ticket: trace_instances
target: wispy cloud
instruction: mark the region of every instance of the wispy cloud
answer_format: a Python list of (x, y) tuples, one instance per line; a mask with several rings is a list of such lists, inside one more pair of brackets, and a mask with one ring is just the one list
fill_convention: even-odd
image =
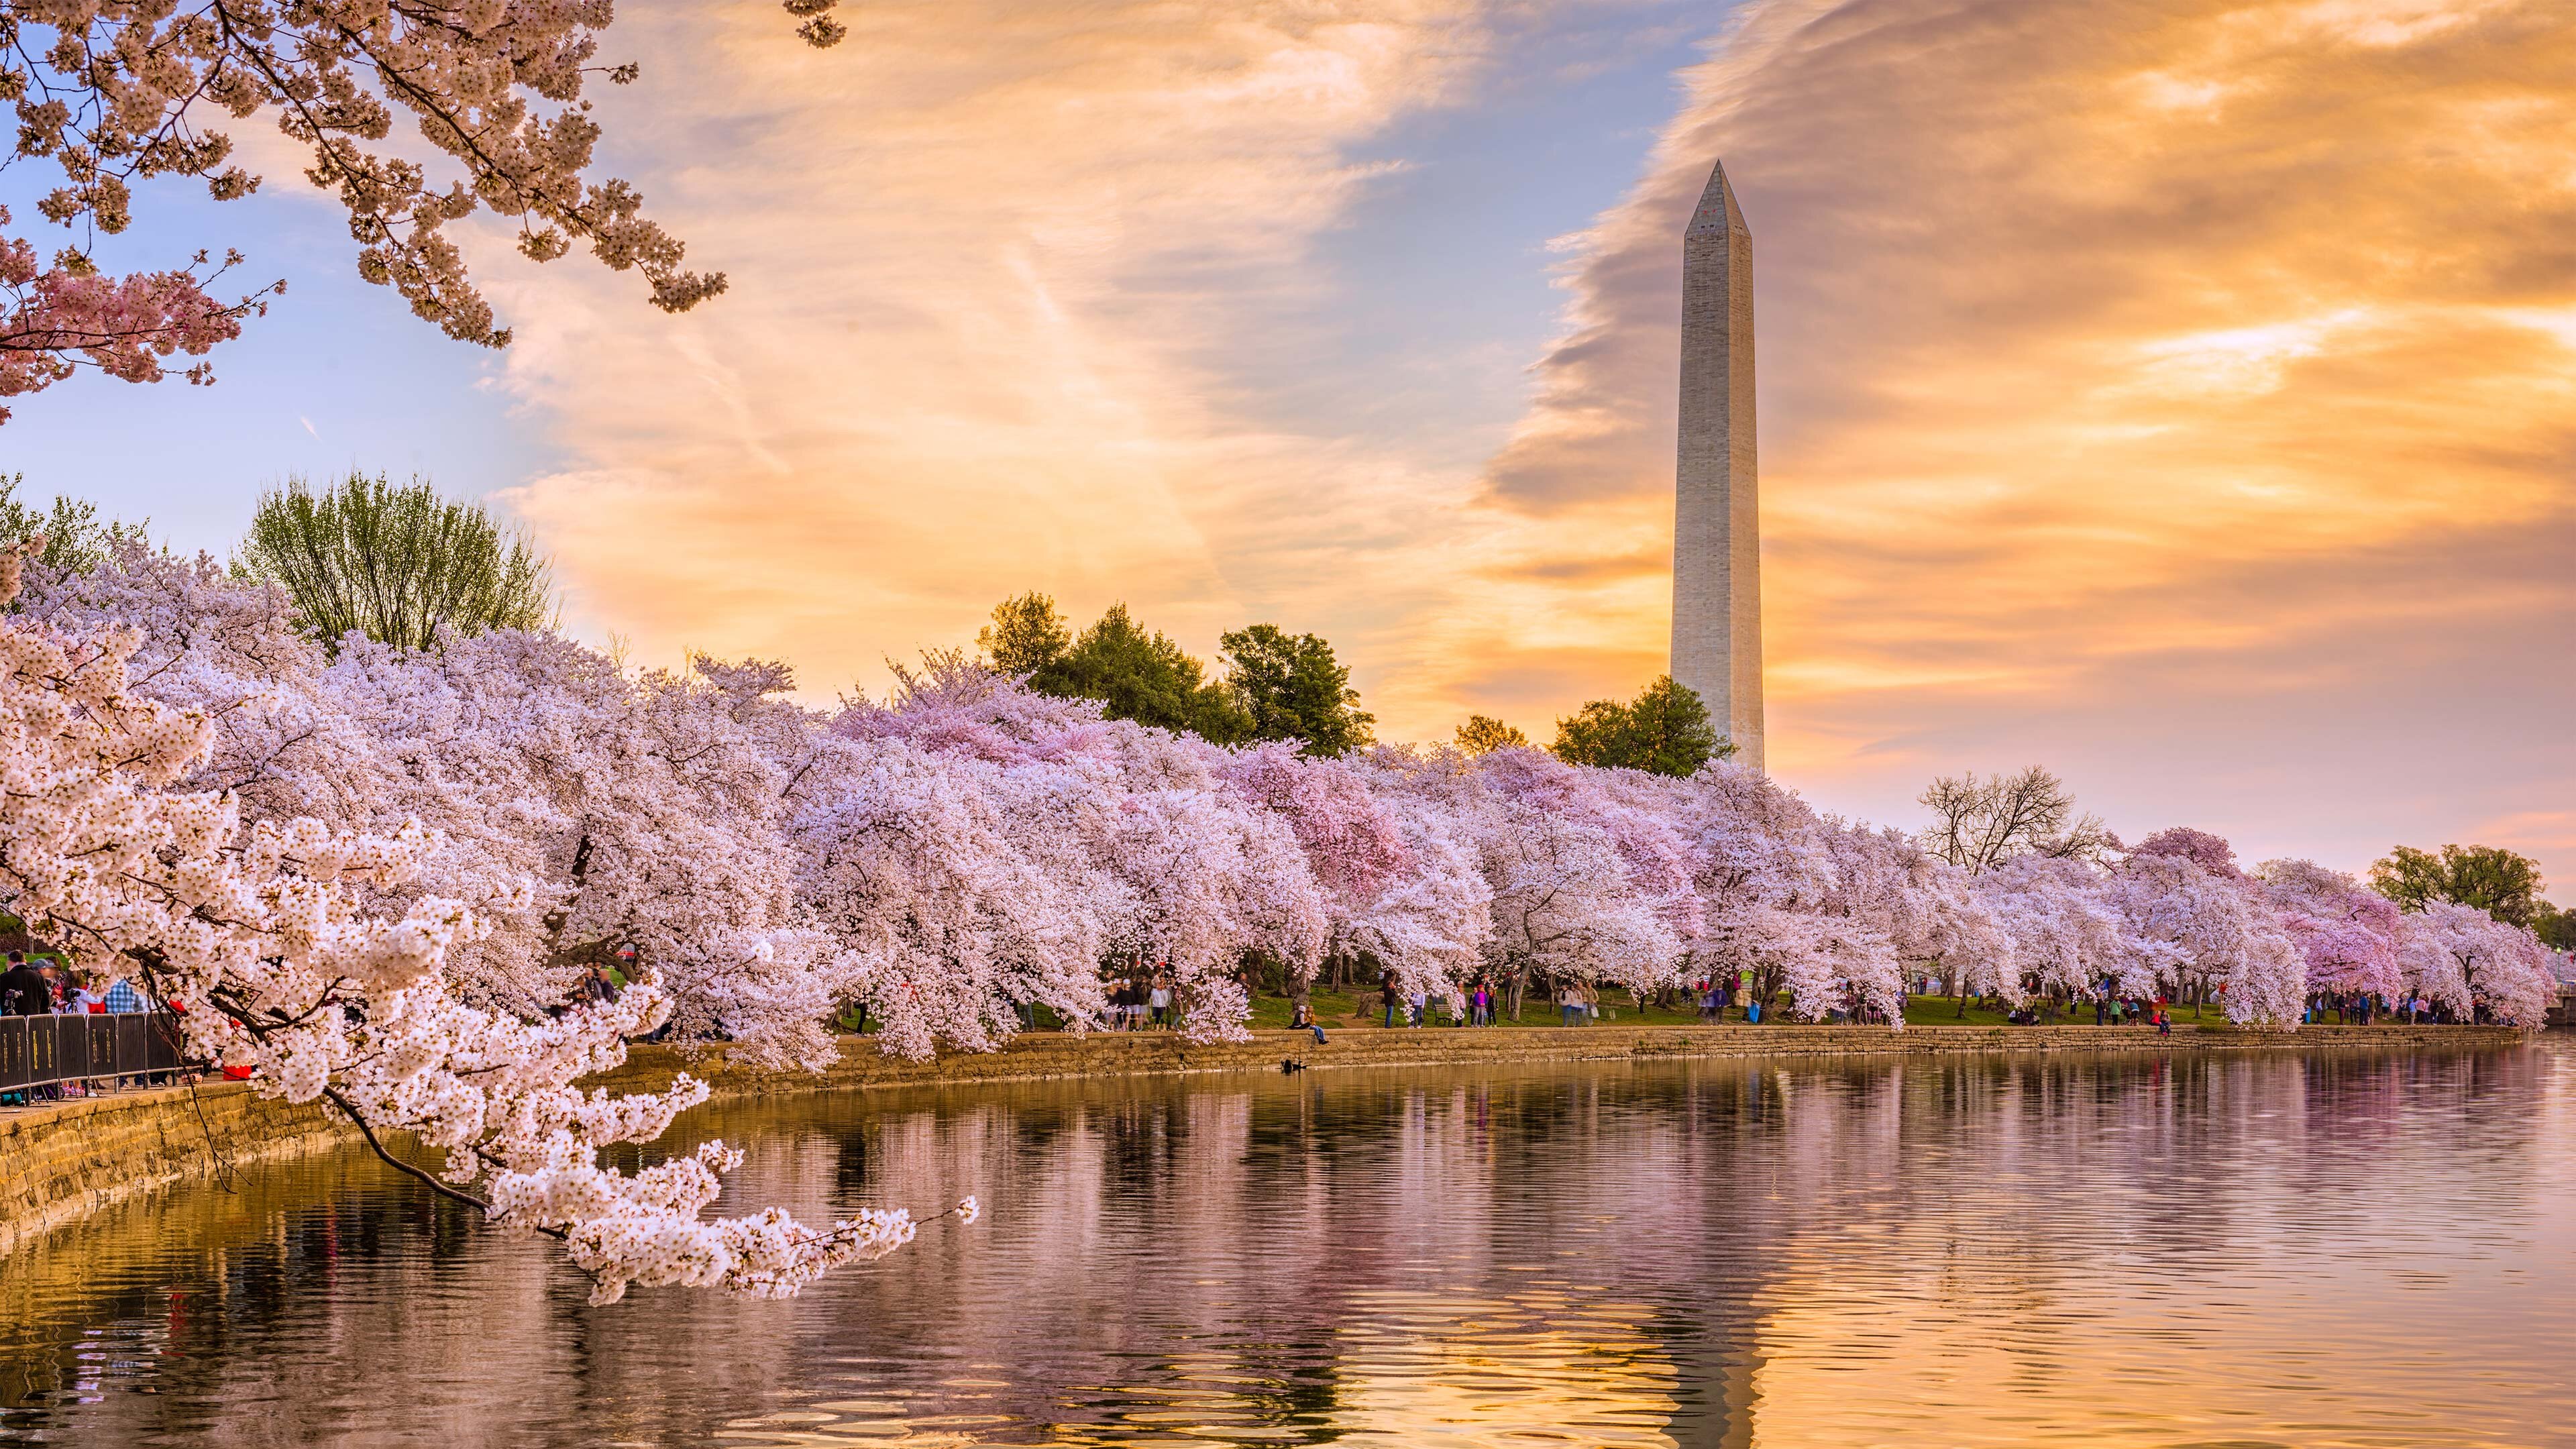
[[(1477, 63), (1483, 34), (1474, 6), (1430, 0), (1335, 5), (901, 4), (868, 6), (850, 45), (818, 57), (727, 26), (740, 17), (698, 6), (634, 17), (656, 72), (711, 46), (725, 58), (674, 107), (616, 119), (705, 163), (664, 183), (654, 201), (704, 258), (733, 272), (729, 296), (677, 322), (637, 314), (613, 281), (514, 294), (513, 382), (580, 464), (521, 487), (511, 501), (556, 544), (583, 610), (635, 631), (644, 650), (715, 640), (792, 656), (827, 690), (920, 643), (964, 640), (993, 600), (1024, 587), (1048, 587), (1082, 610), (1127, 597), (1199, 641), (1345, 569), (1351, 556), (1423, 533), (1404, 459), (1352, 456), (1324, 437), (1248, 428), (1223, 406), (1236, 378), (1296, 360), (1298, 319), (1325, 305), (1311, 249), (1371, 177), (1347, 149), (1410, 110), (1445, 103)], [(1387, 580), (1380, 601), (1417, 585)]]

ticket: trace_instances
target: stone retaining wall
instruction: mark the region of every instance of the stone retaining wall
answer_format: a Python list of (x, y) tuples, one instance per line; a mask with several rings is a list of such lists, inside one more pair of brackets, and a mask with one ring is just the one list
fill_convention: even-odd
[(244, 1083), (220, 1083), (127, 1092), (25, 1108), (0, 1109), (0, 1256), (19, 1241), (130, 1196), (187, 1180), (214, 1177), (249, 1163), (285, 1156), (339, 1141), (347, 1128), (325, 1103), (295, 1105), (256, 1097)]
[[(636, 1046), (626, 1066), (596, 1081), (617, 1090), (660, 1089), (683, 1069), (709, 1081), (721, 1097), (1015, 1080), (1280, 1069), (1283, 1060), (1300, 1060), (1311, 1070), (1555, 1061), (1637, 1061), (1691, 1057), (1907, 1056), (2181, 1050), (2259, 1050), (2497, 1045), (2520, 1040), (2524, 1034), (2501, 1028), (2312, 1026), (2292, 1033), (2182, 1027), (2161, 1040), (2147, 1027), (1916, 1027), (1900, 1033), (1881, 1028), (1818, 1026), (1625, 1027), (1613, 1024), (1580, 1028), (1340, 1029), (1319, 1047), (1303, 1032), (1264, 1032), (1243, 1043), (1194, 1045), (1171, 1033), (1025, 1036), (992, 1054), (960, 1053), (923, 1064), (885, 1057), (866, 1041), (848, 1040), (841, 1060), (822, 1074), (768, 1072), (728, 1061), (722, 1048), (690, 1057), (667, 1047)], [(0, 1111), (0, 1255), (24, 1238), (133, 1194), (345, 1140), (348, 1130), (322, 1103), (294, 1106), (257, 1097), (243, 1084), (225, 1081)]]
[(2160, 1040), (2152, 1027), (1917, 1026), (1900, 1033), (1877, 1027), (1795, 1025), (1628, 1027), (1613, 1025), (1571, 1028), (1328, 1028), (1329, 1043), (1318, 1047), (1304, 1032), (1259, 1032), (1248, 1042), (1199, 1045), (1168, 1032), (1108, 1033), (1079, 1037), (1048, 1033), (1019, 1037), (996, 1053), (958, 1053), (920, 1063), (885, 1057), (863, 1040), (845, 1040), (842, 1058), (822, 1074), (768, 1072), (727, 1060), (722, 1047), (689, 1058), (663, 1047), (634, 1047), (627, 1065), (603, 1080), (619, 1089), (661, 1089), (682, 1069), (710, 1082), (720, 1097), (1048, 1078), (1279, 1069), (1284, 1059), (1300, 1060), (1309, 1070), (1538, 1061), (1627, 1061), (1688, 1057), (2006, 1054), (2119, 1050), (2255, 1050), (2502, 1044), (2525, 1036), (2507, 1028), (2310, 1026), (2290, 1033), (2182, 1026)]

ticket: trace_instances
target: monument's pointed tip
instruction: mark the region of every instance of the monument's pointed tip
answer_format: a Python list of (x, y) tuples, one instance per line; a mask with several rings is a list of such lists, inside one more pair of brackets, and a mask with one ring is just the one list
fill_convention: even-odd
[(1750, 233), (1724, 170), (1722, 160), (1713, 163), (1711, 172), (1687, 230), (1690, 234), (1721, 233), (1731, 230)]

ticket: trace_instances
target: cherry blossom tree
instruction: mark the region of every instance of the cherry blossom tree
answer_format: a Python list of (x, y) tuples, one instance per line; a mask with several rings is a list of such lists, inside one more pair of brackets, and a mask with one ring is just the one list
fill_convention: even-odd
[(1769, 1000), (1785, 988), (1790, 966), (1806, 949), (1802, 908), (1823, 899), (1832, 884), (1834, 860), (1823, 840), (1823, 824), (1805, 803), (1764, 773), (1717, 761), (1690, 780), (1675, 822), (1695, 852), (1694, 892), (1701, 915), (1693, 934), (1696, 955), (1688, 968), (1751, 973), (1755, 999)]
[(1822, 816), (1762, 772), (1717, 760), (1687, 780), (1667, 781), (1628, 772), (1605, 772), (1638, 812), (1659, 817), (1686, 845), (1688, 929), (1682, 935), (1691, 956), (1680, 972), (1751, 972), (1755, 998), (1767, 1001), (1786, 991), (1791, 1014), (1816, 1018), (1838, 1010), (1877, 1015), (1901, 1030), (1908, 968), (1916, 964), (1989, 960), (2005, 948), (1986, 910), (1965, 891), (1967, 874), (1937, 859), (1903, 834)]
[[(0, 0), (0, 101), (14, 102), (19, 128), (7, 165), (49, 164), (61, 181), (37, 200), (39, 214), (70, 238), (48, 261), (30, 238), (0, 234), (0, 397), (37, 392), (85, 365), (130, 382), (159, 381), (173, 356), (203, 356), (284, 290), (282, 282), (219, 293), (239, 255), (110, 277), (98, 265), (95, 239), (129, 229), (139, 182), (184, 177), (221, 202), (250, 196), (263, 181), (237, 163), (228, 124), (267, 118), (313, 157), (306, 175), (346, 211), (362, 278), (397, 289), (414, 313), (458, 339), (499, 347), (509, 342), (446, 228), (485, 209), (515, 222), (520, 253), (546, 263), (583, 244), (611, 270), (641, 272), (655, 306), (677, 313), (725, 290), (724, 275), (685, 270), (683, 244), (642, 215), (642, 197), (627, 181), (589, 176), (603, 132), (582, 92), (595, 75), (623, 85), (639, 77), (635, 64), (599, 64), (600, 36), (612, 19), (610, 0), (469, 0), (387, 4), (361, 0), (202, 0), (147, 4), (109, 0)], [(831, 0), (784, 0), (807, 44), (829, 47), (845, 36)], [(409, 118), (425, 146), (386, 148), (398, 118)], [(212, 376), (198, 363), (184, 370), (194, 383)]]
[(1015, 1031), (1020, 1004), (1045, 1005), (1075, 1024), (1098, 1020), (1105, 1002), (1098, 971), (1116, 928), (1116, 883), (1081, 865), (1080, 828), (1071, 815), (1096, 809), (1088, 790), (1067, 790), (1047, 767), (1011, 767), (876, 741), (834, 741), (824, 765), (798, 784), (801, 803), (790, 828), (803, 860), (802, 890), (816, 917), (859, 964), (851, 995), (871, 1007), (886, 1051), (924, 1058), (939, 1045), (988, 1050)]
[(1958, 999), (1958, 1015), (1964, 1016), (1970, 995), (1998, 993), (2020, 978), (2015, 938), (1991, 901), (1979, 891), (1976, 876), (1954, 869), (1944, 872), (1930, 887), (1940, 898), (1935, 927), (1915, 960), (1935, 991), (1945, 991)]
[(2486, 1021), (2537, 1029), (2558, 990), (2544, 947), (2528, 930), (2498, 921), (2478, 908), (2436, 901), (2399, 918), (2398, 957), (2406, 988), (2447, 1009), (2460, 1021)]
[[(1360, 763), (1302, 754), (1285, 742), (1236, 751), (1220, 765), (1220, 772), (1246, 801), (1288, 820), (1322, 896), (1326, 924), (1325, 955), (1368, 955), (1393, 972), (1406, 991), (1439, 996), (1455, 1004), (1473, 975), (1490, 931), (1491, 892), (1471, 855), (1431, 812), (1398, 810), (1399, 795), (1381, 795)], [(1302, 1007), (1314, 973), (1291, 968), (1287, 973), (1290, 996)]]
[[(224, 301), (206, 291), (242, 259), (234, 253), (215, 266), (201, 250), (186, 267), (108, 277), (82, 253), (67, 247), (49, 267), (26, 237), (0, 235), (0, 398), (28, 395), (70, 378), (84, 365), (126, 382), (162, 381), (174, 356), (202, 357), (217, 344), (238, 337), (242, 317), (265, 314), (269, 297), (284, 290), (279, 282)], [(189, 382), (202, 385), (214, 380), (210, 364), (193, 363), (181, 370)], [(0, 228), (14, 220), (8, 208), (0, 205)], [(11, 410), (0, 406), (0, 423), (8, 419)]]
[(2309, 989), (2394, 999), (2404, 989), (2398, 958), (2399, 912), (2395, 904), (2346, 875), (2305, 860), (2274, 860), (2257, 867), (2256, 874), (2283, 927), (2302, 950)]
[[(192, 1057), (248, 1070), (257, 1091), (299, 1102), (324, 1100), (353, 1120), (383, 1159), (433, 1191), (481, 1208), (497, 1226), (554, 1237), (594, 1280), (594, 1302), (614, 1302), (631, 1282), (717, 1285), (757, 1295), (790, 1295), (832, 1266), (889, 1253), (915, 1234), (908, 1212), (870, 1212), (818, 1229), (777, 1211), (714, 1221), (701, 1216), (739, 1156), (717, 1140), (630, 1173), (599, 1165), (603, 1146), (654, 1141), (708, 1089), (683, 1073), (662, 1093), (581, 1092), (574, 1084), (623, 1060), (625, 1038), (654, 1028), (670, 1009), (667, 995), (649, 976), (614, 1002), (535, 1019), (477, 1004), (449, 974), (450, 951), (487, 937), (492, 925), (461, 899), (408, 889), (444, 842), (415, 820), (386, 831), (342, 829), (312, 817), (244, 823), (236, 793), (183, 787), (211, 756), (217, 716), (139, 694), (130, 671), (145, 634), (133, 625), (65, 627), (20, 613), (0, 621), (0, 881), (10, 908), (100, 979), (139, 978), (176, 1009)], [(0, 551), (0, 605), (18, 597), (28, 548)], [(418, 1163), (388, 1147), (389, 1132), (408, 1132), (437, 1162)], [(495, 901), (505, 912), (537, 894), (524, 882)]]
[[(885, 707), (854, 700), (831, 726), (843, 739), (897, 741), (940, 755), (988, 762), (1040, 807), (1018, 817), (1020, 836), (1066, 886), (1052, 897), (1098, 915), (1091, 927), (1034, 919), (1028, 930), (1087, 940), (1095, 974), (1105, 956), (1172, 977), (1186, 1030), (1202, 1040), (1240, 1036), (1250, 1005), (1239, 974), (1247, 956), (1265, 956), (1310, 973), (1330, 927), (1327, 894), (1296, 831), (1295, 812), (1262, 805), (1233, 780), (1239, 758), (1194, 737), (1102, 717), (1097, 702), (1046, 698), (957, 654), (935, 654), (900, 677), (898, 696)], [(1351, 888), (1367, 884), (1388, 841), (1341, 852), (1321, 846)], [(1093, 1006), (1078, 1020), (1087, 1023), (1099, 1000), (1096, 979), (1086, 988)]]
[(2305, 963), (2298, 947), (2258, 891), (2257, 884), (2236, 868), (2233, 848), (2220, 838), (2195, 830), (2177, 827), (2142, 840), (2113, 871), (2113, 893), (2155, 977), (2178, 998), (2188, 996), (2197, 1006), (2217, 997), (2230, 1021), (2294, 1025), (2303, 1013), (2306, 994)]
[(1513, 1014), (1534, 980), (1558, 985), (1612, 983), (1646, 991), (1672, 979), (1683, 950), (1677, 923), (1691, 913), (1680, 839), (1667, 831), (1661, 839), (1599, 784), (1600, 772), (1567, 765), (1537, 750), (1505, 747), (1475, 758), (1446, 747), (1423, 751), (1380, 749), (1369, 756), (1383, 790), (1404, 799), (1402, 809), (1428, 818), (1430, 829), (1472, 850), (1490, 899), (1482, 966), (1498, 979)]
[(2010, 946), (1999, 967), (1972, 978), (1981, 989), (1994, 990), (2019, 1005), (2033, 993), (2054, 986), (2077, 998), (2100, 995), (2106, 982), (2122, 993), (2148, 994), (2155, 988), (2154, 957), (2131, 933), (2111, 883), (2100, 871), (2080, 860), (2033, 854), (2011, 858), (1974, 878), (1974, 893), (1988, 906)]

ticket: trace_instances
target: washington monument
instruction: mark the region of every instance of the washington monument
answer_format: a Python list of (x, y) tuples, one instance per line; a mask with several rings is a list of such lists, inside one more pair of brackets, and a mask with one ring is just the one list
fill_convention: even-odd
[(1700, 695), (1713, 723), (1738, 746), (1737, 762), (1764, 768), (1761, 604), (1755, 423), (1755, 384), (1750, 233), (1721, 165), (1713, 170), (1685, 234), (1671, 660), (1671, 676)]

